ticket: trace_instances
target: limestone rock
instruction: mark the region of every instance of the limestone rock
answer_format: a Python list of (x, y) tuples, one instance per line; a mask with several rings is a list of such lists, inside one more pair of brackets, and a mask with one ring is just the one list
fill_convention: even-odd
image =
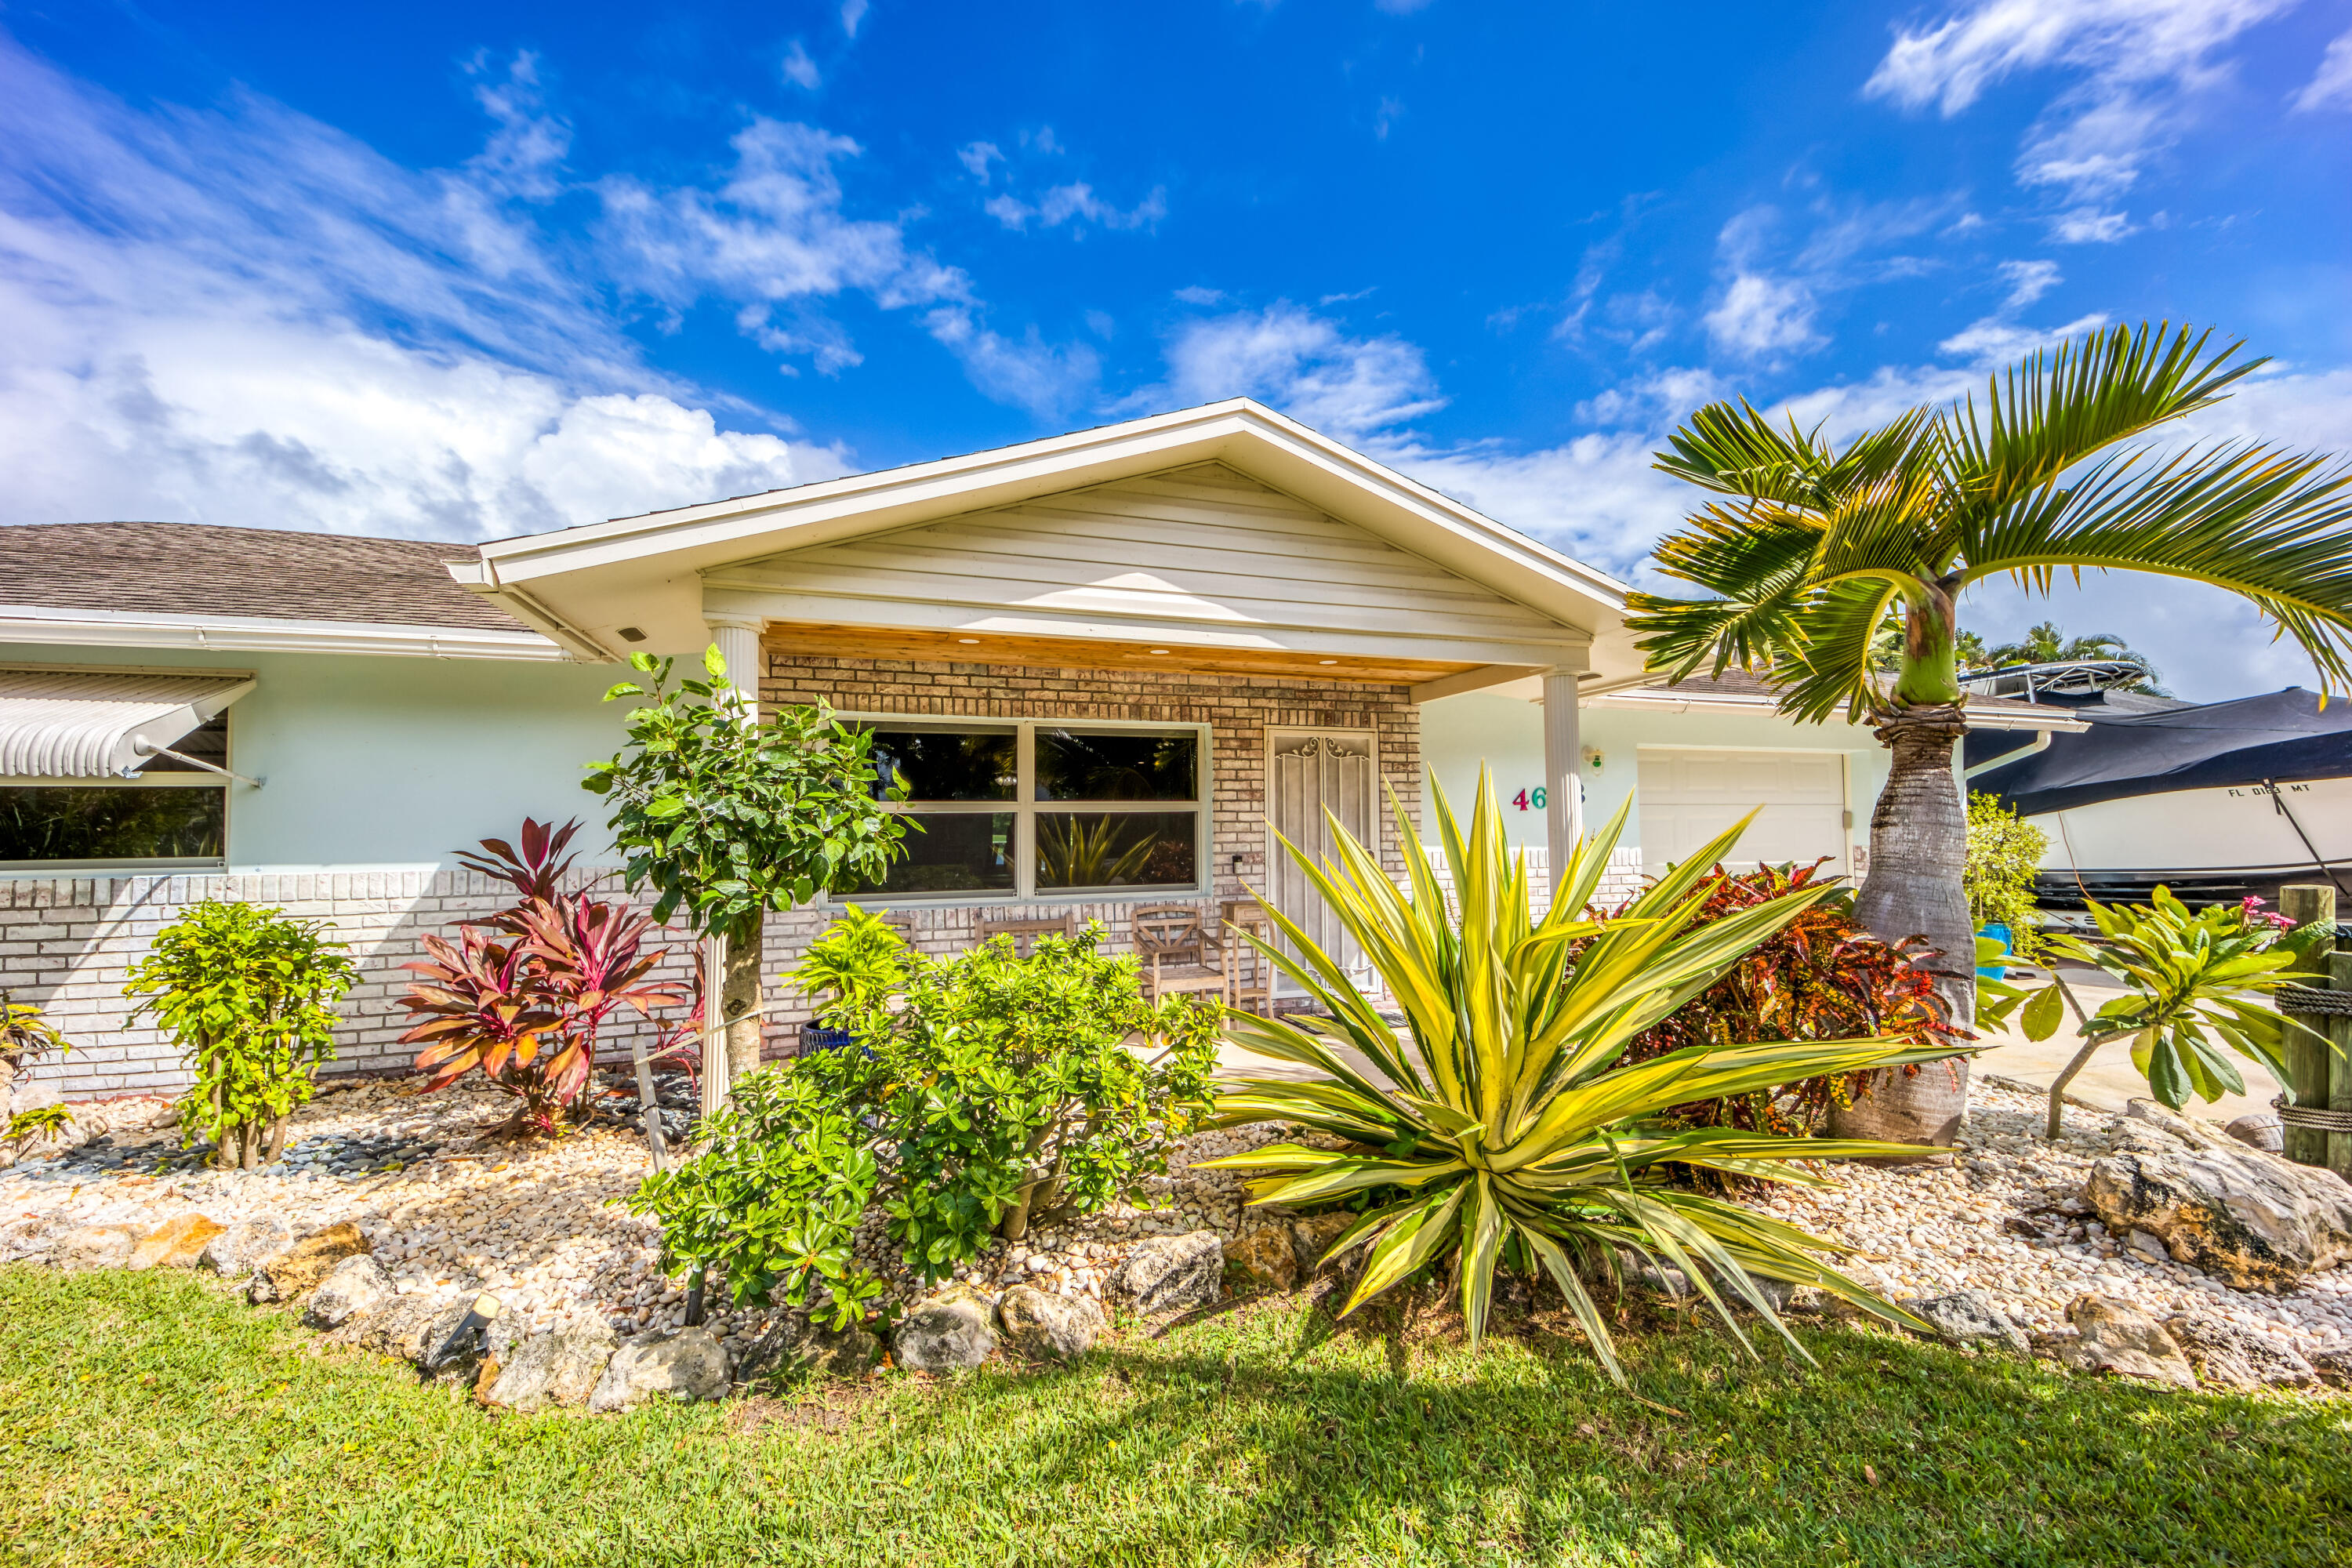
[(2197, 1384), (2193, 1372), (2178, 1345), (2160, 1325), (2144, 1315), (2088, 1295), (2076, 1299), (2067, 1309), (2067, 1317), (2077, 1331), (2077, 1337), (2056, 1347), (2059, 1360), (2080, 1370), (2147, 1379), (2191, 1389)]
[(453, 1314), (450, 1306), (429, 1295), (395, 1296), (374, 1311), (349, 1321), (340, 1337), (364, 1349), (415, 1363), (421, 1363), (429, 1348), (428, 1340), (436, 1321), (446, 1318), (452, 1330), (464, 1314), (460, 1305)]
[(2284, 1151), (2282, 1119), (2274, 1112), (2263, 1112), (2240, 1117), (2226, 1124), (2224, 1133), (2251, 1147), (2276, 1155)]
[(291, 1300), (318, 1286), (343, 1259), (370, 1252), (370, 1245), (354, 1223), (344, 1222), (305, 1236), (284, 1250), (256, 1263), (256, 1279), (249, 1296), (255, 1302)]
[(1109, 1282), (1114, 1294), (1131, 1301), (1139, 1311), (1150, 1313), (1214, 1304), (1223, 1295), (1223, 1244), (1215, 1232), (1202, 1230), (1178, 1236), (1148, 1237), (1135, 1245)]
[(292, 1228), (281, 1218), (272, 1215), (235, 1224), (206, 1242), (197, 1257), (197, 1267), (234, 1280), (250, 1273), (260, 1261), (285, 1249), (293, 1241)]
[(161, 1268), (193, 1268), (212, 1239), (225, 1233), (226, 1228), (200, 1214), (185, 1214), (166, 1221), (142, 1237), (132, 1252), (127, 1267), (135, 1271)]
[(1238, 1283), (1256, 1290), (1289, 1291), (1297, 1285), (1300, 1270), (1293, 1238), (1287, 1226), (1265, 1224), (1223, 1244), (1223, 1262)]
[(1361, 1216), (1352, 1212), (1342, 1210), (1306, 1216), (1292, 1221), (1289, 1229), (1299, 1276), (1302, 1279), (1311, 1279), (1323, 1270), (1325, 1255), (1340, 1236)]
[(2352, 1348), (2330, 1347), (2314, 1352), (2308, 1359), (2319, 1381), (2330, 1387), (2340, 1389), (2352, 1389)]
[(530, 1336), (521, 1340), (503, 1363), (482, 1402), (526, 1414), (555, 1405), (579, 1405), (590, 1399), (618, 1348), (617, 1337), (600, 1324)]
[(884, 1350), (877, 1337), (856, 1324), (836, 1332), (796, 1313), (787, 1318), (755, 1344), (738, 1373), (740, 1380), (749, 1383), (772, 1374), (803, 1372), (831, 1377), (861, 1377), (880, 1361)]
[(587, 1407), (596, 1414), (625, 1409), (653, 1399), (695, 1402), (720, 1398), (728, 1389), (729, 1356), (713, 1331), (706, 1327), (687, 1327), (643, 1334), (618, 1345), (590, 1395)]
[(2300, 1354), (2268, 1336), (2217, 1318), (2183, 1315), (2168, 1320), (2164, 1326), (2203, 1382), (2244, 1389), (2265, 1384), (2308, 1386), (2318, 1381), (2314, 1366)]
[(1017, 1354), (1031, 1360), (1076, 1360), (1089, 1352), (1105, 1326), (1101, 1310), (1090, 1298), (1056, 1296), (1025, 1285), (1008, 1289), (997, 1304), (1006, 1344)]
[(1901, 1300), (1895, 1303), (1931, 1324), (1945, 1341), (1957, 1346), (1989, 1342), (2026, 1356), (2032, 1348), (2024, 1332), (1981, 1292), (1965, 1289), (1930, 1298)]
[(914, 1371), (945, 1371), (979, 1365), (994, 1351), (996, 1343), (993, 1306), (984, 1298), (965, 1287), (951, 1286), (920, 1301), (901, 1321), (893, 1339), (897, 1364)]
[(302, 1318), (307, 1326), (329, 1331), (374, 1310), (394, 1295), (393, 1280), (371, 1255), (360, 1253), (342, 1258), (312, 1290)]
[(131, 1261), (139, 1237), (131, 1226), (119, 1225), (90, 1226), (67, 1232), (56, 1242), (51, 1258), (58, 1267), (69, 1270), (125, 1268)]
[(2291, 1286), (2306, 1274), (2352, 1259), (2352, 1185), (2326, 1169), (2301, 1166), (2239, 1142), (2142, 1100), (2132, 1101), (2131, 1116), (2172, 1134), (2172, 1147), (2159, 1152), (2149, 1140), (2095, 1163), (2084, 1192), (2107, 1229), (2119, 1237), (2144, 1230), (2161, 1242), (2170, 1257), (2221, 1278), (2238, 1289)]

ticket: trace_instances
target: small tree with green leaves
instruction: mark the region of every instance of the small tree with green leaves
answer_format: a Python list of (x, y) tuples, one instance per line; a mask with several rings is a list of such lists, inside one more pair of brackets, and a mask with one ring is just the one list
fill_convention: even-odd
[(345, 944), (328, 937), (329, 922), (298, 921), (278, 909), (206, 900), (159, 933), (149, 955), (131, 970), (124, 994), (142, 998), (131, 1019), (150, 1016), (174, 1036), (195, 1079), (181, 1107), (184, 1147), (208, 1134), (218, 1142), (217, 1165), (249, 1169), (280, 1157), (290, 1113), (312, 1096), (315, 1068), (333, 1055), (334, 1005), (359, 977)]
[(2032, 960), (2041, 949), (2034, 888), (2048, 845), (2048, 836), (1987, 792), (1972, 792), (1969, 797), (1963, 886), (1976, 930), (1997, 922), (2011, 931), (2011, 950), (2021, 960)]
[(824, 892), (845, 892), (879, 881), (898, 850), (906, 824), (876, 798), (870, 733), (839, 722), (824, 706), (775, 709), (764, 721), (731, 682), (715, 645), (703, 655), (705, 677), (670, 684), (673, 660), (640, 653), (630, 660), (642, 679), (616, 683), (604, 700), (640, 699), (627, 723), (629, 748), (611, 760), (592, 763), (583, 787), (606, 798), (629, 889), (653, 888), (656, 921), (682, 915), (691, 930), (723, 936), (729, 953), (717, 1011), (727, 1025), (726, 1055), (730, 1079), (759, 1067), (761, 938), (765, 910), (786, 910)]

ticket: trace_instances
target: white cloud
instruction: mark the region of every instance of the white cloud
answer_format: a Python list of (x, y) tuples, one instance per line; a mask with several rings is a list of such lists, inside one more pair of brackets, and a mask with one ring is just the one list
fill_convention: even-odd
[(1127, 405), (1150, 410), (1200, 405), (1243, 395), (1255, 397), (1342, 441), (1398, 440), (1397, 427), (1445, 405), (1419, 347), (1395, 336), (1350, 338), (1335, 323), (1286, 300), (1261, 311), (1242, 311), (1188, 322), (1175, 331), (1166, 347), (1167, 381), (1125, 400)]
[(481, 153), (468, 162), (468, 168), (488, 184), (511, 195), (530, 200), (547, 200), (560, 189), (559, 176), (572, 135), (568, 123), (546, 113), (540, 89), (536, 56), (526, 50), (514, 57), (502, 75), (493, 73), (488, 55), (478, 53), (467, 66), (468, 73), (478, 79), (475, 99), (498, 127)]
[(1086, 343), (1056, 346), (1045, 343), (1034, 327), (1017, 342), (978, 324), (971, 309), (959, 305), (934, 310), (925, 320), (934, 338), (956, 355), (974, 386), (994, 400), (1026, 409), (1043, 420), (1062, 417), (1088, 396), (1100, 377), (1100, 357)]
[(839, 8), (839, 19), (845, 34), (853, 40), (856, 37), (860, 26), (869, 9), (869, 0), (845, 0)]
[(2119, 211), (2103, 212), (2094, 207), (2084, 206), (2056, 214), (2050, 222), (2049, 235), (2053, 242), (2069, 244), (2116, 243), (2137, 231), (2126, 214)]
[(1223, 301), (1226, 297), (1223, 291), (1197, 285), (1181, 288), (1173, 291), (1173, 298), (1182, 302), (1198, 306), (1213, 306)]
[(1654, 428), (1674, 424), (1696, 407), (1726, 396), (1727, 385), (1714, 371), (1701, 367), (1674, 367), (1660, 371), (1609, 389), (1576, 405), (1573, 413), (1580, 422), (1600, 426)]
[(1719, 351), (1749, 359), (1765, 359), (1813, 347), (1825, 341), (1813, 331), (1815, 303), (1811, 291), (1801, 281), (1744, 271), (1735, 274), (1716, 307), (1704, 319), (1710, 337)]
[(1405, 113), (1405, 106), (1400, 99), (1383, 96), (1380, 100), (1374, 125), (1376, 139), (1385, 141), (1396, 122)]
[(1319, 297), (1318, 303), (1324, 307), (1343, 303), (1355, 302), (1369, 298), (1377, 291), (1378, 285), (1367, 287), (1351, 292), (1328, 294)]
[(995, 143), (983, 141), (976, 141), (959, 150), (956, 156), (971, 176), (984, 185), (990, 182), (991, 163), (1003, 161), (1004, 155)]
[(2005, 309), (2015, 310), (2029, 306), (2063, 280), (2061, 271), (2055, 261), (2044, 259), (2007, 260), (2000, 265), (1998, 271), (2010, 283), (2010, 291), (2004, 302)]
[(2313, 79), (2292, 100), (2297, 110), (2311, 111), (2333, 108), (2352, 108), (2352, 30), (2331, 41)]
[(2136, 184), (2146, 160), (2172, 142), (2195, 114), (2194, 96), (2223, 75), (2222, 50), (2251, 27), (2292, 7), (2296, 0), (1981, 0), (1920, 31), (1903, 27), (1864, 89), (1913, 109), (1934, 105), (1947, 119), (1966, 110), (1991, 86), (2015, 74), (2052, 68), (2072, 72), (2078, 79), (2051, 101), (2026, 133), (2017, 166), (2021, 184), (2052, 187), (2075, 206), (2112, 197)]
[(908, 248), (896, 222), (852, 219), (845, 214), (837, 164), (861, 152), (855, 141), (805, 125), (759, 119), (731, 138), (737, 162), (715, 191), (694, 186), (657, 189), (628, 176), (611, 176), (597, 186), (604, 209), (597, 229), (608, 264), (625, 286), (679, 311), (708, 294), (738, 302), (770, 302), (861, 289), (887, 309), (970, 297), (969, 281), (960, 271)]
[(780, 67), (783, 79), (803, 89), (815, 90), (820, 85), (821, 79), (819, 68), (800, 40), (793, 39)]
[(1111, 230), (1132, 230), (1154, 224), (1166, 216), (1165, 190), (1156, 187), (1133, 208), (1122, 210), (1097, 198), (1089, 184), (1080, 182), (1048, 188), (1033, 206), (1005, 192), (985, 202), (982, 208), (1010, 230), (1024, 231), (1034, 219), (1043, 230), (1066, 225), (1092, 223)]
[(2106, 325), (2109, 319), (2105, 313), (2091, 313), (2058, 327), (2047, 329), (2021, 325), (1999, 317), (1988, 317), (1941, 341), (1937, 347), (1941, 354), (1981, 366), (2012, 363), (2039, 348), (2048, 347)]

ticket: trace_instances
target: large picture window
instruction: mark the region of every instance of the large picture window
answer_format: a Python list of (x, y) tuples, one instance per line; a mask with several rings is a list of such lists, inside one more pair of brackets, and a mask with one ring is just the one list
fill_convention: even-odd
[(1126, 889), (1174, 892), (1198, 888), (1207, 848), (1206, 731), (1197, 727), (1151, 728), (1038, 721), (987, 724), (892, 720), (872, 722), (877, 798), (902, 783), (907, 795), (892, 805), (909, 819), (906, 853), (874, 892), (896, 895), (1053, 897)]
[[(0, 780), (0, 869), (69, 869), (98, 864), (123, 869), (194, 869), (219, 867), (226, 856), (226, 780), (173, 758), (156, 755), (131, 778)], [(227, 717), (226, 712), (174, 743), (172, 749), (221, 766), (227, 765)]]

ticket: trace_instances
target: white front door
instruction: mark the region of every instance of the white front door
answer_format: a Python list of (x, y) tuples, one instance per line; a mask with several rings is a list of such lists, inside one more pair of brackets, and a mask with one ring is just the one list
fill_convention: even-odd
[[(1267, 814), (1274, 830), (1314, 861), (1333, 858), (1332, 817), (1377, 854), (1379, 810), (1373, 735), (1368, 731), (1276, 731), (1269, 733)], [(1326, 952), (1360, 975), (1367, 973), (1352, 942), (1346, 940), (1325, 901), (1281, 844), (1269, 838), (1267, 891), (1275, 907), (1295, 922)], [(1297, 988), (1286, 977), (1276, 976), (1277, 994), (1297, 994)]]
[(1763, 808), (1736, 847), (1736, 866), (1793, 861), (1801, 866), (1828, 856), (1830, 872), (1848, 871), (1845, 759), (1839, 752), (1717, 750), (1643, 746), (1638, 752), (1638, 787), (1641, 847), (1644, 868), (1654, 875), (1696, 851), (1753, 808)]

